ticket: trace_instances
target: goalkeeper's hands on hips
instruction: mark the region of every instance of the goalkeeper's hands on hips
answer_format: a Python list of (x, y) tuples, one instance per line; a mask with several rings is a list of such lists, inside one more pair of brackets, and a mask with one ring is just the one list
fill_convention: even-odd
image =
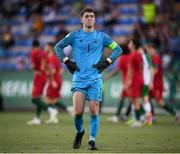
[(78, 66), (77, 66), (75, 62), (73, 62), (68, 58), (66, 57), (63, 61), (64, 63), (67, 67), (70, 73), (72, 73), (72, 74), (76, 71), (78, 71), (79, 73), (80, 70)]
[(100, 73), (104, 71), (104, 69), (106, 69), (112, 62), (112, 60), (108, 58), (106, 60), (102, 62), (98, 62), (98, 63), (93, 65), (93, 67), (97, 69), (98, 71), (98, 73)]

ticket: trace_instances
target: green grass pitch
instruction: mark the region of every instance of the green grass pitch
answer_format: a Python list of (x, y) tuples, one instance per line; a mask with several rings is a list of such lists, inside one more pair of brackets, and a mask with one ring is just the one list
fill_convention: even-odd
[[(30, 126), (26, 125), (26, 121), (31, 119), (35, 113), (29, 112), (6, 112), (4, 113), (0, 113), (0, 153), (10, 153), (14, 152), (19, 153), (42, 153), (86, 153), (90, 152), (87, 148), (89, 129), (89, 117), (87, 113), (85, 116), (85, 130), (86, 132), (82, 144), (81, 148), (77, 150), (72, 149), (72, 142), (74, 138), (75, 132), (72, 122), (72, 118), (69, 114), (63, 113), (59, 115), (60, 123), (57, 125), (47, 125), (43, 123), (39, 126)], [(100, 130), (97, 139), (96, 143), (98, 148), (98, 153), (138, 153), (143, 152), (147, 153), (149, 152), (153, 153), (154, 152), (158, 153), (163, 152), (170, 153), (174, 152), (179, 153), (180, 151), (180, 125), (176, 125), (173, 118), (170, 116), (158, 116), (158, 120), (157, 124), (151, 127), (134, 128), (128, 127), (125, 123), (121, 122), (117, 123), (111, 123), (106, 120), (109, 115), (100, 115)], [(47, 119), (47, 114), (42, 114), (42, 120)]]

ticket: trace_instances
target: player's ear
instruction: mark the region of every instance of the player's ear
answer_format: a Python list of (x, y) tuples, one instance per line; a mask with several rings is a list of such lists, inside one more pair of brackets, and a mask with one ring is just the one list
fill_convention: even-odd
[(83, 18), (81, 16), (81, 23), (83, 23)]

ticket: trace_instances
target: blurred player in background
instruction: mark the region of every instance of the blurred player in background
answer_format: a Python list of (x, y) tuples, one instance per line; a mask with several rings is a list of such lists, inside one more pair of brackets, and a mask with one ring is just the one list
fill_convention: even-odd
[(27, 122), (27, 124), (31, 125), (32, 124), (38, 125), (41, 124), (40, 116), (43, 110), (47, 110), (47, 106), (45, 104), (42, 100), (41, 97), (43, 93), (44, 88), (46, 83), (46, 72), (47, 58), (45, 52), (40, 49), (40, 45), (38, 40), (33, 40), (32, 45), (32, 50), (30, 56), (30, 58), (31, 66), (34, 71), (34, 75), (32, 91), (32, 102), (36, 107), (36, 115), (32, 120)]
[(152, 117), (151, 106), (149, 99), (149, 90), (152, 86), (152, 63), (150, 58), (147, 52), (144, 47), (140, 47), (139, 50), (140, 54), (141, 53), (143, 60), (143, 84), (144, 82), (141, 95), (142, 97), (142, 105), (144, 109), (145, 113), (144, 119), (146, 126), (148, 126), (152, 125), (152, 119), (153, 121)]
[(125, 88), (128, 92), (128, 96), (129, 96), (133, 106), (134, 106), (135, 110), (135, 120), (133, 124), (132, 122), (132, 127), (141, 127), (142, 125), (140, 118), (142, 114), (142, 109), (143, 111), (141, 104), (141, 95), (143, 87), (143, 60), (142, 56), (138, 51), (140, 44), (139, 42), (133, 39), (131, 39), (128, 44), (128, 47), (130, 51), (130, 54), (128, 60), (128, 69), (125, 84)]
[(172, 115), (175, 116), (175, 120), (179, 123), (180, 122), (180, 118), (173, 108), (168, 104), (164, 102), (163, 95), (164, 88), (163, 79), (163, 73), (162, 62), (159, 55), (157, 53), (155, 48), (153, 44), (149, 43), (147, 46), (147, 50), (149, 54), (152, 61), (153, 67), (153, 83), (152, 87), (150, 91), (150, 95), (152, 99), (153, 97), (157, 103), (168, 112)]
[[(46, 121), (47, 124), (54, 123), (54, 124), (58, 123), (57, 115), (58, 111), (56, 107), (58, 106), (62, 106), (60, 102), (59, 103), (60, 94), (62, 83), (62, 77), (63, 69), (59, 60), (56, 56), (53, 50), (53, 44), (54, 43), (50, 42), (46, 44), (45, 48), (46, 54), (47, 52), (48, 62), (47, 69), (46, 71), (48, 84), (46, 94), (46, 100), (45, 98), (47, 105), (48, 103), (48, 108), (49, 116), (50, 114), (49, 120)], [(66, 108), (65, 106), (62, 107)]]
[[(86, 8), (81, 11), (81, 15), (82, 29), (74, 32), (69, 33), (65, 38), (61, 40), (55, 45), (54, 49), (57, 55), (66, 65), (69, 70), (73, 75), (73, 82), (72, 86), (73, 98), (74, 122), (77, 133), (73, 143), (73, 149), (80, 149), (82, 139), (85, 132), (84, 127), (83, 113), (84, 113), (86, 99), (89, 101), (90, 113), (90, 133), (88, 145), (88, 150), (96, 150), (95, 140), (96, 138), (99, 126), (99, 103), (102, 98), (102, 82), (103, 84), (101, 72), (116, 60), (122, 52), (120, 47), (106, 34), (102, 32), (98, 31), (94, 29), (95, 19), (95, 15), (94, 10), (90, 8)], [(63, 49), (68, 45), (72, 45), (72, 54), (75, 62), (71, 61), (69, 58), (64, 55)], [(103, 55), (104, 47), (108, 47), (113, 51), (109, 58), (103, 61), (101, 59)]]
[(114, 70), (105, 75), (105, 78), (103, 79), (107, 80), (111, 77), (116, 75), (121, 72), (122, 74), (122, 89), (120, 98), (117, 110), (115, 115), (108, 118), (110, 119), (107, 120), (114, 122), (118, 122), (120, 118), (123, 120), (127, 120), (128, 115), (129, 116), (131, 109), (131, 103), (129, 103), (126, 113), (126, 114), (120, 117), (120, 114), (121, 114), (121, 111), (123, 107), (125, 99), (128, 98), (128, 93), (125, 88), (124, 90), (125, 85), (125, 81), (127, 73), (128, 59), (130, 53), (129, 52), (129, 48), (128, 50), (127, 44), (125, 44), (121, 46), (123, 50), (123, 54), (118, 58), (118, 61), (117, 68)]

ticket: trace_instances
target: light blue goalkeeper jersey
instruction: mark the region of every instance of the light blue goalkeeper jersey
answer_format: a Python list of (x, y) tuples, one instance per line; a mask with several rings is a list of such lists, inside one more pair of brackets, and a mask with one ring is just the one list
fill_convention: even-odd
[(115, 42), (106, 34), (102, 32), (95, 30), (92, 32), (86, 32), (81, 29), (81, 30), (69, 33), (65, 38), (61, 40), (55, 45), (54, 50), (56, 54), (61, 60), (62, 62), (65, 57), (66, 57), (63, 51), (63, 50), (66, 46), (71, 45), (72, 47), (72, 52), (73, 58), (80, 70), (79, 72), (76, 71), (73, 75), (73, 81), (79, 81), (92, 80), (97, 79), (102, 77), (102, 75), (98, 73), (98, 70), (91, 65), (98, 63), (101, 59), (103, 55), (104, 49), (104, 47), (109, 47), (113, 51), (110, 56), (109, 58), (114, 62), (120, 55), (122, 53), (122, 49), (118, 46), (116, 42)]

